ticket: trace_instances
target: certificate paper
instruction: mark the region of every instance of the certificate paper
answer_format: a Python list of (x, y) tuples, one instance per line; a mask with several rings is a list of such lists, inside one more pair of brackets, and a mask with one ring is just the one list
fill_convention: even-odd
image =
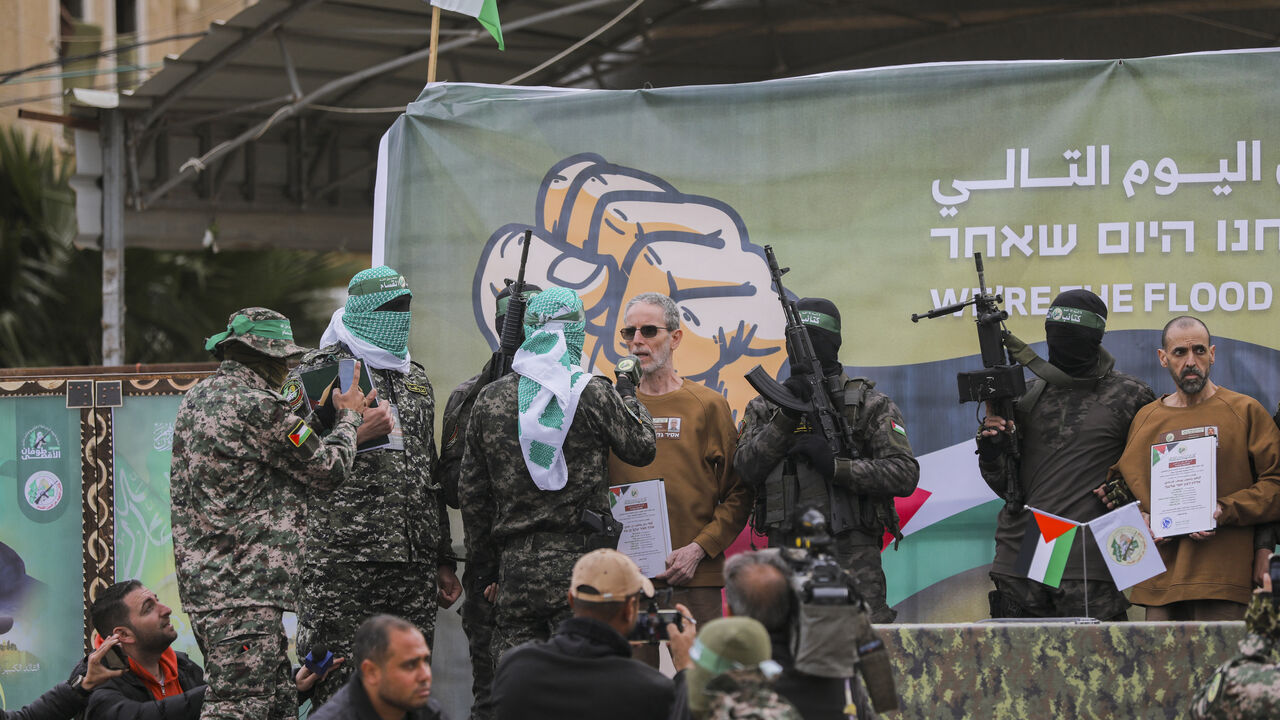
[(666, 570), (665, 560), (672, 552), (664, 482), (661, 478), (643, 482), (611, 487), (610, 492), (612, 514), (623, 526), (617, 549), (632, 558), (645, 576), (652, 578)]
[(1152, 445), (1151, 451), (1151, 528), (1155, 537), (1167, 537), (1214, 529), (1216, 525), (1213, 515), (1217, 502), (1216, 471), (1217, 436), (1203, 436)]

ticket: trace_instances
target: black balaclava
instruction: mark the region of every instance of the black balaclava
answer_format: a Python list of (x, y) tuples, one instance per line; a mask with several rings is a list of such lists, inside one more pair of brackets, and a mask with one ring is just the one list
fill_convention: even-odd
[[(840, 312), (831, 301), (823, 298), (801, 298), (796, 304), (807, 330), (816, 355), (823, 369), (824, 375), (836, 375), (844, 371), (838, 357), (842, 339), (840, 332)], [(805, 372), (793, 364), (792, 372)]]
[(1078, 289), (1061, 292), (1054, 300), (1045, 318), (1045, 330), (1049, 353), (1049, 362), (1072, 377), (1087, 377), (1094, 373), (1097, 367), (1101, 342), (1104, 333), (1107, 308), (1098, 296), (1088, 290)]

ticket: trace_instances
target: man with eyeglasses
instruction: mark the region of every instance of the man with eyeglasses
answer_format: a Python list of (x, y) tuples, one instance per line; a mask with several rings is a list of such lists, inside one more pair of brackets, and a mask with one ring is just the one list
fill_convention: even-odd
[(476, 399), (465, 433), (465, 444), (458, 485), (469, 559), (497, 562), (498, 580), (484, 588), (484, 595), (496, 604), (491, 657), (498, 661), (504, 651), (531, 640), (546, 640), (571, 613), (564, 590), (578, 557), (592, 549), (616, 547), (618, 536), (612, 525), (608, 487), (608, 458), (611, 451), (624, 461), (640, 465), (651, 463), (656, 449), (651, 416), (635, 398), (633, 380), (620, 372), (616, 390), (605, 378), (593, 376), (580, 365), (586, 320), (580, 298), (571, 289), (552, 287), (533, 296), (524, 313), (525, 340), (513, 357), (512, 373), (486, 385)]
[[(659, 588), (670, 587), (673, 601), (685, 604), (700, 624), (721, 616), (724, 551), (744, 528), (752, 503), (752, 492), (732, 468), (736, 445), (736, 433), (729, 405), (721, 393), (681, 376), (676, 369), (673, 355), (682, 340), (678, 304), (666, 295), (650, 292), (635, 296), (626, 304), (621, 334), (627, 352), (639, 359), (642, 374), (637, 396), (653, 416), (658, 451), (655, 461), (646, 467), (630, 466), (613, 457), (610, 463), (610, 483), (616, 486), (660, 478), (665, 481), (672, 551), (666, 560), (666, 569), (654, 578)], [(656, 667), (658, 663), (658, 645), (645, 645), (634, 656)]]

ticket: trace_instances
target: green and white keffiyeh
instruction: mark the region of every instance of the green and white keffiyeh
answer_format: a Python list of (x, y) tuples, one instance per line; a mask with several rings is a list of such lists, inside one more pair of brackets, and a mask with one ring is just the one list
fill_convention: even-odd
[(335, 312), (321, 340), (321, 348), (339, 341), (372, 368), (408, 373), (410, 364), (408, 345), (411, 321), (411, 312), (377, 310), (384, 304), (403, 295), (413, 296), (404, 277), (390, 267), (378, 266), (356, 274), (349, 283), (346, 305)]
[(350, 280), (343, 322), (353, 334), (402, 358), (407, 355), (407, 345), (410, 329), (410, 313), (378, 310), (384, 304), (403, 295), (413, 296), (404, 277), (390, 267), (379, 266), (359, 272)]
[(579, 399), (592, 376), (579, 365), (585, 336), (585, 325), (582, 303), (576, 293), (566, 288), (552, 287), (537, 294), (526, 307), (524, 328), (526, 339), (513, 357), (512, 368), (518, 375), (518, 423), (522, 453), (528, 470), (536, 486), (543, 491), (558, 491), (567, 484), (567, 465), (563, 456), (563, 445), (577, 408)]

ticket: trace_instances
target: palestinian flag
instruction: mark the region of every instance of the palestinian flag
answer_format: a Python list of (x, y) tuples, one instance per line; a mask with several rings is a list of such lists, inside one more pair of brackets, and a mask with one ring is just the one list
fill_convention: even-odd
[(1054, 587), (1060, 585), (1074, 537), (1079, 527), (1078, 523), (1027, 506), (1025, 510), (1033, 515), (1033, 522), (1028, 523), (1015, 567), (1016, 572), (1038, 582)]

